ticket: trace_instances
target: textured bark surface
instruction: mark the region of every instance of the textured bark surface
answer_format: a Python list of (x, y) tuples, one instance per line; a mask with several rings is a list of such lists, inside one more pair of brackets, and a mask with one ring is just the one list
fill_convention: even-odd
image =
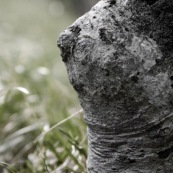
[(80, 102), (84, 110), (84, 118), (88, 126), (89, 149), (88, 162), (88, 173), (173, 173), (173, 9), (173, 1), (167, 0), (152, 0), (148, 1), (144, 0), (102, 0), (91, 9), (88, 13), (81, 17), (60, 35), (59, 46), (62, 52), (62, 58), (66, 65), (70, 81), (79, 96)]

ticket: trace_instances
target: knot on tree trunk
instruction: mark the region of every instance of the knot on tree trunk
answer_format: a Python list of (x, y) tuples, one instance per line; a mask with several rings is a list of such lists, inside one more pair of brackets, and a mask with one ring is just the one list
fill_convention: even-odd
[(59, 46), (62, 52), (62, 58), (66, 65), (70, 81), (79, 96), (80, 102), (85, 112), (84, 119), (88, 125), (89, 143), (88, 172), (92, 173), (96, 172), (101, 173), (158, 173), (162, 172), (169, 173), (173, 172), (173, 140), (173, 56), (173, 1), (163, 0), (152, 0), (148, 1), (142, 0), (102, 0), (97, 4), (86, 14), (80, 18), (60, 35)]

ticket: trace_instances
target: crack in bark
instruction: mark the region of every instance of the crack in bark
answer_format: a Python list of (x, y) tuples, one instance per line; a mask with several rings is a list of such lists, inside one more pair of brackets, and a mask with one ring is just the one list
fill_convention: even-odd
[(156, 3), (158, 0), (142, 0), (140, 1), (145, 2), (149, 5), (152, 5)]
[(164, 150), (157, 153), (159, 157), (159, 159), (165, 159), (169, 157), (172, 152), (173, 154), (173, 146), (170, 147)]

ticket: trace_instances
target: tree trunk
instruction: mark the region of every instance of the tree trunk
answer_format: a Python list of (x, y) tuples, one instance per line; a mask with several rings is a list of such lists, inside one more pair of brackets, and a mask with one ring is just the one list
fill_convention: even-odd
[(60, 35), (59, 46), (62, 52), (62, 58), (66, 65), (70, 81), (79, 96), (80, 102), (84, 110), (84, 118), (88, 126), (88, 137), (89, 151), (87, 164), (89, 173), (173, 173), (173, 0), (102, 0), (92, 8), (90, 12), (81, 17)]

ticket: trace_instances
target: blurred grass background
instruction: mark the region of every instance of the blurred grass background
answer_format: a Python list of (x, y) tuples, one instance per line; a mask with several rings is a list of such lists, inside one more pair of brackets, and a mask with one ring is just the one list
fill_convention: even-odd
[(82, 115), (78, 115), (67, 121), (45, 135), (35, 142), (35, 139), (42, 133), (48, 130), (52, 126), (65, 119), (75, 112), (81, 109), (76, 95), (69, 83), (65, 67), (61, 60), (60, 53), (57, 47), (57, 41), (59, 33), (72, 23), (80, 15), (87, 11), (97, 0), (12, 0), (0, 0), (0, 173), (72, 173), (82, 173), (86, 172), (87, 147), (86, 126), (82, 119)]

